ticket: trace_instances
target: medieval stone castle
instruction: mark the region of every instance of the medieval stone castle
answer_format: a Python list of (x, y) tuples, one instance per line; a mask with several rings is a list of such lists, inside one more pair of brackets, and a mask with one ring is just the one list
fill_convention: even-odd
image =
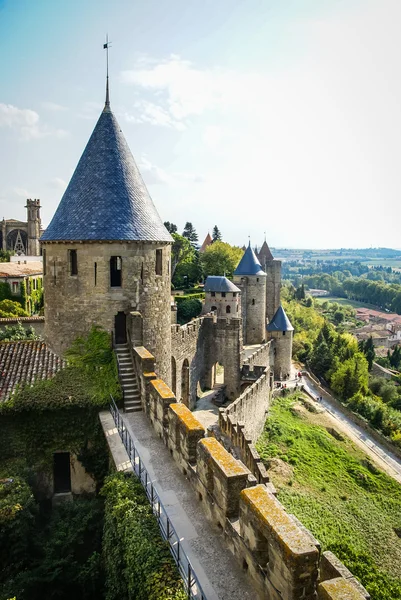
[[(107, 89), (105, 106), (54, 216), (41, 238), (44, 271), (45, 315), (44, 335), (47, 347), (60, 357), (77, 336), (88, 332), (93, 324), (110, 332), (117, 354), (124, 399), (125, 418), (135, 420), (140, 410), (149, 418), (157, 435), (165, 442), (171, 456), (192, 486), (207, 517), (222, 533), (225, 544), (238, 560), (238, 568), (245, 572), (256, 598), (278, 600), (334, 600), (367, 598), (366, 592), (331, 553), (321, 553), (319, 543), (278, 501), (263, 464), (253, 445), (263, 428), (275, 380), (290, 374), (293, 328), (280, 303), (281, 263), (274, 259), (265, 242), (258, 257), (249, 244), (230, 282), (226, 277), (209, 277), (205, 286), (205, 310), (202, 316), (182, 327), (171, 322), (171, 246), (173, 241), (158, 214), (111, 108)], [(224, 404), (216, 419), (216, 428), (205, 438), (205, 429), (193, 412), (201, 391), (214, 388), (218, 364), (224, 368)], [(113, 434), (105, 429), (107, 439)]]

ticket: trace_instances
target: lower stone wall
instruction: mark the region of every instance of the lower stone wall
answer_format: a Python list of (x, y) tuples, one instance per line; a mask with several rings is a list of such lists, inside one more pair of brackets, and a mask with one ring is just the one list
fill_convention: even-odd
[(45, 320), (44, 317), (22, 317), (18, 318), (0, 318), (0, 330), (3, 332), (6, 326), (15, 326), (19, 324), (23, 326), (25, 330), (32, 328), (34, 329), (36, 335), (43, 339), (44, 331), (44, 324)]
[[(342, 564), (335, 558), (326, 556), (323, 570), (326, 580), (319, 579), (319, 571), (322, 567), (319, 544), (313, 537), (295, 518), (288, 514), (266, 485), (258, 484), (256, 479), (241, 461), (237, 460), (213, 437), (205, 437), (205, 430), (190, 410), (181, 403), (177, 403), (174, 394), (161, 379), (149, 379), (150, 355), (141, 349), (135, 350), (137, 367), (143, 369), (140, 378), (143, 383), (141, 394), (143, 407), (158, 434), (164, 441), (177, 465), (190, 482), (208, 519), (220, 530), (225, 543), (237, 559), (255, 591), (255, 598), (275, 600), (342, 600), (346, 598), (361, 600), (369, 597), (364, 589), (338, 566)], [(247, 399), (254, 398), (268, 385), (260, 380), (253, 392), (249, 389)]]

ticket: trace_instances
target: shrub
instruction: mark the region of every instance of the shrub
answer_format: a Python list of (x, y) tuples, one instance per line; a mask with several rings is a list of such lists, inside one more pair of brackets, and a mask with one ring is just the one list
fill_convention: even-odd
[(184, 600), (186, 596), (177, 570), (168, 549), (167, 543), (161, 538), (157, 523), (144, 491), (136, 477), (116, 472), (107, 479), (101, 493), (105, 500), (105, 518), (103, 542), (103, 553), (106, 577), (106, 600), (120, 600), (124, 598), (134, 598), (138, 600)]

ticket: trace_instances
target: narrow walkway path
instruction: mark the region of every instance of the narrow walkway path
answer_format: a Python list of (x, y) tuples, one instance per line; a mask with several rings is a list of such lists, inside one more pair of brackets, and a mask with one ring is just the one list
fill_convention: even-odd
[[(182, 475), (163, 442), (157, 436), (145, 415), (140, 412), (122, 415), (127, 427), (130, 431), (143, 461), (160, 495), (161, 499), (178, 534), (187, 544), (185, 551), (195, 570), (208, 600), (256, 600), (257, 594), (250, 586), (235, 559), (223, 543), (222, 535), (207, 520), (195, 492), (187, 479)], [(205, 581), (210, 583), (205, 585)]]
[(315, 397), (322, 396), (321, 404), (332, 416), (338, 423), (341, 430), (353, 441), (369, 455), (381, 468), (401, 484), (401, 460), (373, 438), (367, 431), (357, 425), (345, 415), (330, 401), (331, 397), (327, 392), (322, 394), (318, 389), (312, 380), (308, 377), (303, 377), (303, 383), (306, 390)]

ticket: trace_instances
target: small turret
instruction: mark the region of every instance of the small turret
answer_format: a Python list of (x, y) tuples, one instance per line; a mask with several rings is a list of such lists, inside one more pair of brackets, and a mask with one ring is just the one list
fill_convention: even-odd
[(241, 314), (241, 290), (224, 276), (208, 276), (206, 280), (204, 288), (205, 294), (205, 298), (204, 313), (215, 311), (218, 317), (239, 317)]
[(291, 374), (291, 368), (293, 333), (294, 329), (288, 317), (285, 312), (284, 308), (280, 305), (272, 319), (267, 326), (267, 331), (270, 338), (274, 340), (274, 379), (279, 380), (284, 379)]

